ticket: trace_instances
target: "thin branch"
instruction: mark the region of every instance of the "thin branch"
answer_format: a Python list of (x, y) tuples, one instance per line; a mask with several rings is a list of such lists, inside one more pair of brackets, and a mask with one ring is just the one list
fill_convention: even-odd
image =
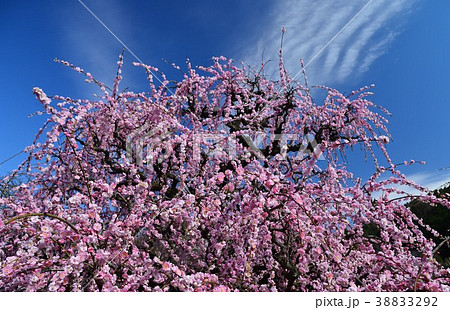
[(38, 216), (49, 217), (56, 219), (66, 224), (67, 225), (78, 234), (79, 234), (79, 232), (77, 228), (72, 224), (66, 220), (60, 217), (53, 214), (47, 213), (30, 213), (28, 214), (23, 214), (9, 219), (4, 222), (4, 225), (7, 225), (17, 220), (26, 218), (34, 216)]

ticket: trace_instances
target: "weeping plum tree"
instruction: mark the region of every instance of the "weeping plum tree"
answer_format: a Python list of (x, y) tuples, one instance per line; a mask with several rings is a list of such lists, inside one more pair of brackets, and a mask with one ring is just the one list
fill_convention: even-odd
[[(123, 58), (121, 54), (118, 72), (111, 89), (95, 79), (91, 74), (64, 61), (58, 61), (86, 76), (88, 82), (97, 84), (102, 91), (97, 100), (77, 100), (56, 95), (49, 97), (38, 87), (33, 90), (49, 118), (28, 150), (29, 157), (18, 169), (27, 172), (29, 181), (17, 186), (9, 196), (0, 199), (0, 290), (5, 291), (414, 291), (449, 291), (449, 272), (433, 259), (434, 242), (423, 235), (420, 228), (424, 225), (404, 204), (416, 197), (401, 191), (397, 184), (420, 190), (419, 200), (449, 206), (448, 202), (407, 179), (390, 160), (385, 147), (389, 141), (384, 110), (368, 99), (370, 86), (345, 96), (333, 88), (320, 87), (328, 94), (322, 103), (315, 103), (307, 83), (300, 84), (288, 76), (280, 53), (280, 80), (272, 81), (265, 77), (263, 69), (255, 71), (222, 57), (214, 58), (211, 66), (193, 68), (189, 62), (181, 82), (171, 82), (154, 67), (135, 63), (146, 71), (149, 82), (149, 92), (119, 91)], [(346, 169), (345, 153), (360, 145), (374, 159), (374, 175), (365, 182)]]

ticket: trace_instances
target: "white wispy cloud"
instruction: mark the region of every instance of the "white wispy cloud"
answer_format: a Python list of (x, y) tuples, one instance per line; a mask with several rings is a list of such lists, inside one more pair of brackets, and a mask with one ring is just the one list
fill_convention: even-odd
[[(287, 69), (294, 75), (300, 71), (300, 57), (307, 64), (370, 0), (359, 1), (337, 0), (333, 1), (321, 0), (314, 1), (308, 0), (290, 0), (276, 2), (271, 15), (264, 17), (263, 25), (254, 40), (253, 48), (247, 49), (244, 58), (254, 63), (259, 63), (263, 54), (265, 59), (277, 60), (277, 53), (280, 47), (281, 27), (285, 26), (287, 30), (283, 45), (283, 53)], [(343, 82), (351, 76), (356, 76), (368, 70), (375, 60), (386, 52), (389, 44), (401, 32), (402, 27), (417, 0), (373, 0), (333, 41), (307, 68), (307, 73), (310, 80), (315, 83), (338, 83)]]
[[(92, 73), (95, 78), (109, 86), (111, 86), (116, 73), (119, 53), (122, 51), (122, 46), (85, 8), (82, 4), (77, 1), (71, 12), (65, 11), (62, 13), (63, 19), (61, 23), (61, 28), (64, 35), (62, 42), (66, 47), (66, 54), (59, 57), (81, 67), (86, 71)], [(84, 2), (98, 17), (103, 22), (116, 34), (129, 42), (132, 40), (132, 27), (129, 20), (123, 18), (124, 5), (119, 0), (84, 1)], [(80, 85), (80, 90), (86, 91), (86, 86)], [(77, 76), (73, 78), (85, 80)], [(128, 57), (130, 61), (136, 61)]]
[(441, 170), (443, 171), (434, 170), (436, 171), (429, 171), (416, 173), (409, 176), (410, 179), (418, 184), (419, 184), (426, 187), (431, 190), (434, 190), (449, 182), (450, 180), (450, 171), (446, 170)]

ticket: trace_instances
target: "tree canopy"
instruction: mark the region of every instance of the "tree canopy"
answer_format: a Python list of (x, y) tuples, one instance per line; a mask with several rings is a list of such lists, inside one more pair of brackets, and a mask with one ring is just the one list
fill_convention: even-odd
[[(385, 116), (387, 111), (370, 101), (370, 86), (345, 95), (332, 88), (320, 87), (328, 94), (322, 102), (316, 104), (307, 81), (300, 83), (292, 79), (285, 70), (280, 52), (279, 81), (271, 81), (264, 74), (264, 65), (257, 70), (237, 65), (224, 57), (213, 58), (213, 65), (194, 68), (189, 62), (183, 78), (178, 82), (171, 82), (157, 68), (139, 63), (134, 64), (145, 69), (149, 83), (148, 92), (119, 91), (123, 53), (120, 57), (117, 75), (111, 88), (98, 81), (89, 73), (64, 61), (58, 61), (84, 75), (89, 83), (96, 83), (102, 92), (96, 100), (78, 100), (57, 95), (48, 96), (38, 87), (33, 90), (49, 118), (28, 150), (29, 157), (18, 169), (27, 172), (29, 180), (15, 188), (12, 195), (0, 198), (0, 290), (5, 291), (411, 291), (449, 291), (449, 271), (433, 258), (434, 241), (422, 233), (420, 219), (404, 204), (415, 198), (395, 185), (405, 185), (421, 191), (419, 200), (449, 206), (448, 202), (407, 179), (389, 157), (386, 149), (389, 139)], [(365, 182), (346, 168), (345, 153), (360, 145), (374, 160), (374, 175)], [(367, 234), (367, 225), (375, 225), (379, 234)], [(379, 149), (383, 158), (376, 158)]]

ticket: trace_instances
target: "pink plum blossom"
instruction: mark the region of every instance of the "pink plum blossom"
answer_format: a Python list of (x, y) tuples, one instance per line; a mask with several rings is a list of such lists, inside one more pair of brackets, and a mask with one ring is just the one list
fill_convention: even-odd
[[(279, 81), (268, 80), (263, 67), (248, 69), (224, 57), (214, 57), (210, 66), (195, 66), (188, 62), (181, 81), (173, 82), (156, 68), (139, 63), (148, 79), (147, 89), (137, 92), (121, 90), (123, 54), (119, 58), (117, 74), (110, 88), (83, 70), (65, 61), (57, 60), (99, 87), (93, 100), (47, 95), (37, 86), (33, 91), (47, 116), (47, 122), (38, 132), (34, 143), (26, 149), (28, 157), (16, 170), (27, 174), (27, 181), (13, 190), (10, 196), (0, 198), (0, 291), (450, 291), (449, 272), (434, 259), (435, 243), (421, 232), (422, 223), (405, 204), (413, 199), (450, 206), (449, 202), (406, 178), (390, 158), (388, 152), (389, 134), (384, 110), (370, 100), (370, 85), (345, 95), (335, 89), (321, 86), (323, 102), (316, 102), (307, 85), (301, 85), (287, 74), (280, 52)], [(364, 181), (349, 171), (345, 155), (359, 149), (351, 157), (372, 155), (373, 175)], [(285, 136), (290, 142), (284, 146), (275, 137)], [(251, 139), (262, 134), (268, 136), (255, 143)], [(310, 137), (315, 140), (306, 148), (304, 141)], [(375, 227), (376, 233), (367, 233), (367, 227)], [(156, 83), (153, 74), (162, 81)]]

